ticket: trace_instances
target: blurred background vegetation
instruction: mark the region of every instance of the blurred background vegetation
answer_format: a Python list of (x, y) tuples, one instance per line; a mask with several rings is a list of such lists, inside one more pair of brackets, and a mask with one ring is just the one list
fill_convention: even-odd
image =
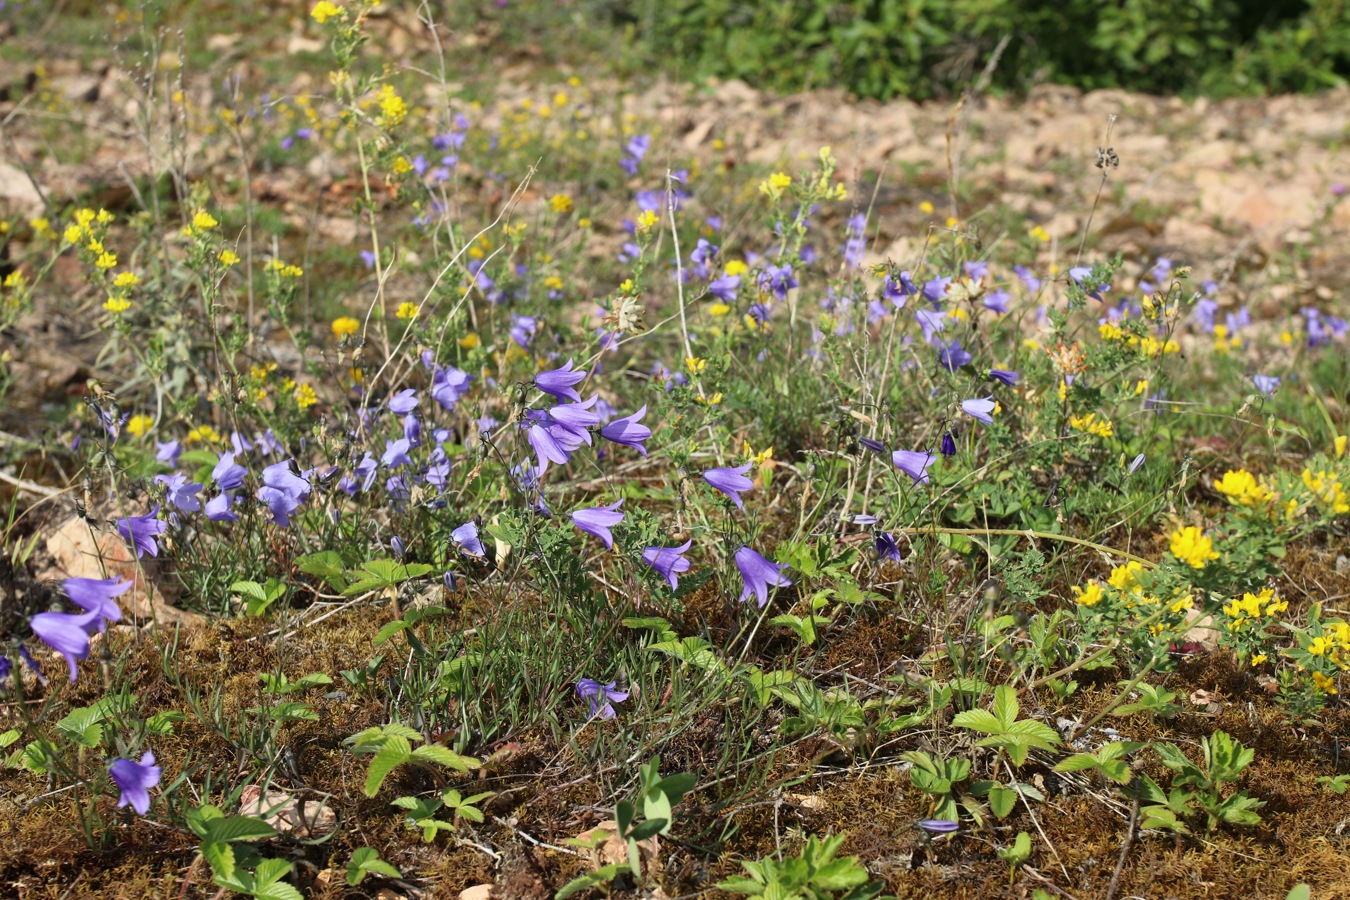
[(989, 86), (1015, 94), (1043, 82), (1070, 84), (1084, 89), (1117, 88), (1159, 94), (1226, 96), (1316, 91), (1341, 84), (1350, 76), (1350, 0), (910, 0), (491, 0), (478, 4), (447, 3), (446, 13), (465, 27), (486, 28), (503, 42), (563, 66), (609, 64), (626, 76), (662, 72), (681, 79), (738, 78), (758, 87), (790, 92), (810, 88), (842, 88), (860, 97), (921, 99), (957, 93), (984, 70), (996, 47), (1007, 38)]

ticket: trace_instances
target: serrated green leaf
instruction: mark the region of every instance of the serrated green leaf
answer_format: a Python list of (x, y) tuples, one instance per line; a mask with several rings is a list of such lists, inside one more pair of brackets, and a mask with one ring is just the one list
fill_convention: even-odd
[(205, 824), (205, 839), (209, 841), (230, 843), (238, 841), (248, 841), (271, 837), (277, 834), (274, 828), (262, 819), (252, 816), (230, 816), (208, 820)]
[(952, 724), (958, 727), (963, 727), (989, 734), (1002, 734), (1005, 730), (1004, 724), (994, 714), (982, 709), (963, 711), (953, 717)]
[(411, 757), (415, 760), (431, 762), (454, 769), (462, 773), (481, 766), (480, 761), (474, 758), (463, 756), (446, 747), (436, 744), (427, 744), (412, 751)]
[(367, 775), (364, 791), (368, 798), (372, 798), (377, 794), (385, 779), (394, 768), (407, 762), (411, 757), (411, 749), (406, 739), (396, 735), (390, 735), (388, 741), (372, 760)]
[(214, 878), (218, 883), (224, 880), (232, 879), (235, 872), (235, 856), (233, 850), (228, 843), (221, 841), (206, 841), (201, 844), (199, 849), (203, 857), (209, 863)]
[(1017, 719), (1019, 708), (1016, 689), (1008, 685), (999, 685), (995, 690), (993, 715), (1003, 726), (1002, 730), (1008, 731)]

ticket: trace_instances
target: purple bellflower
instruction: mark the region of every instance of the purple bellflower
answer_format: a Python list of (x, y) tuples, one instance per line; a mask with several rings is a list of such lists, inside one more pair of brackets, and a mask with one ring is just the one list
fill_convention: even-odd
[(744, 586), (739, 600), (744, 603), (752, 593), (756, 596), (758, 607), (763, 608), (767, 603), (769, 586), (789, 587), (793, 582), (781, 573), (787, 566), (783, 564), (772, 563), (756, 551), (744, 545), (733, 556), (743, 578)]
[(739, 467), (715, 468), (705, 471), (702, 476), (705, 481), (715, 489), (731, 498), (738, 509), (745, 509), (739, 493), (753, 488), (753, 480), (744, 476), (752, 468), (752, 463), (746, 463)]
[(142, 757), (139, 763), (123, 758), (115, 759), (110, 766), (110, 775), (121, 792), (117, 807), (131, 805), (138, 815), (146, 815), (150, 806), (149, 788), (159, 785), (162, 774), (162, 767), (155, 765), (156, 761), (153, 752), (147, 751)]
[(928, 451), (911, 451), (897, 450), (892, 452), (892, 460), (895, 466), (912, 478), (915, 484), (928, 484), (930, 480), (927, 470), (934, 460), (934, 454)]
[(157, 504), (150, 512), (144, 515), (117, 519), (116, 528), (120, 535), (135, 547), (137, 558), (141, 558), (146, 553), (157, 557), (158, 549), (155, 537), (167, 530), (167, 524), (156, 518), (159, 508)]
[(690, 563), (684, 556), (693, 544), (691, 540), (679, 546), (670, 548), (648, 547), (643, 552), (643, 559), (659, 573), (662, 577), (666, 579), (673, 590), (678, 588), (678, 574), (689, 571)]
[(614, 443), (634, 448), (645, 457), (648, 453), (642, 443), (651, 437), (651, 430), (639, 423), (648, 410), (645, 404), (637, 412), (626, 417), (613, 420), (602, 428), (600, 434), (606, 439)]
[(902, 558), (897, 540), (891, 532), (882, 532), (875, 535), (875, 548), (879, 558), (884, 560), (888, 559), (897, 562), (901, 562)]
[(212, 471), (212, 477), (221, 490), (231, 490), (240, 488), (248, 471), (242, 466), (235, 463), (236, 452), (226, 451), (220, 457), (218, 462)]
[(453, 530), (450, 535), (460, 546), (462, 551), (470, 555), (482, 557), (486, 555), (485, 547), (480, 539), (476, 523), (470, 521)]
[(606, 720), (614, 718), (615, 712), (611, 704), (626, 701), (630, 695), (629, 692), (617, 690), (617, 680), (604, 685), (591, 678), (581, 678), (576, 688), (577, 695), (587, 702), (591, 716)]
[(189, 481), (186, 475), (175, 473), (171, 475), (157, 474), (154, 479), (157, 483), (164, 485), (166, 489), (166, 498), (172, 506), (183, 512), (195, 512), (201, 510), (201, 503), (196, 494), (202, 490), (202, 484)]
[(1252, 378), (1255, 387), (1262, 393), (1268, 397), (1272, 397), (1282, 380), (1278, 377), (1262, 374), (1256, 374)]
[(33, 616), (30, 621), (30, 628), (37, 637), (65, 658), (70, 672), (70, 683), (76, 682), (79, 662), (88, 656), (90, 648), (90, 636), (104, 627), (104, 621), (98, 610), (79, 615), (55, 612), (44, 612)]
[(579, 529), (602, 540), (608, 550), (613, 550), (613, 537), (610, 529), (621, 522), (626, 515), (618, 510), (623, 501), (621, 499), (612, 505), (578, 510), (572, 513), (572, 520)]
[(576, 402), (580, 401), (580, 396), (573, 386), (586, 378), (586, 371), (573, 369), (573, 361), (570, 357), (568, 362), (560, 368), (539, 373), (536, 377), (534, 383), (539, 390), (545, 393), (562, 399), (566, 399)]
[(989, 378), (999, 382), (1007, 386), (1015, 386), (1020, 378), (1020, 374), (1009, 370), (991, 369), (988, 374)]
[(967, 400), (961, 403), (962, 411), (982, 423), (987, 425), (993, 422), (992, 414), (997, 404), (992, 397)]
[(132, 581), (113, 579), (67, 578), (63, 583), (63, 590), (70, 599), (87, 612), (97, 612), (102, 619), (113, 622), (120, 621), (122, 613), (114, 598), (127, 591), (132, 585)]

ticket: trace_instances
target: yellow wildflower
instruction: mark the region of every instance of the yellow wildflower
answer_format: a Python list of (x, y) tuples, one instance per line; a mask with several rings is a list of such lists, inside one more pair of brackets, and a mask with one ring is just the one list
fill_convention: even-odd
[(782, 172), (775, 172), (759, 184), (758, 188), (759, 192), (775, 200), (779, 198), (785, 189), (791, 185), (792, 177)]
[(476, 334), (470, 333), (458, 341), (460, 347), (469, 350), (477, 348), (481, 343), (479, 338)]
[(407, 115), (408, 109), (405, 101), (401, 98), (393, 87), (389, 85), (383, 85), (380, 91), (379, 100), (381, 112), (380, 124), (385, 127), (392, 127), (401, 123)]
[(131, 308), (131, 303), (124, 298), (118, 297), (109, 297), (103, 305), (104, 309), (115, 315), (118, 315)]
[(1104, 595), (1099, 585), (1094, 582), (1085, 590), (1076, 585), (1071, 587), (1074, 594), (1074, 600), (1080, 606), (1089, 607), (1094, 606), (1104, 599)]
[(723, 316), (731, 311), (731, 307), (725, 303), (717, 302), (710, 306), (708, 310), (710, 315), (718, 317)]
[(1029, 230), (1030, 237), (1040, 242), (1049, 242), (1051, 238), (1048, 232), (1042, 226), (1036, 225)]
[(220, 251), (217, 258), (220, 262), (226, 266), (231, 266), (239, 262), (240, 257), (231, 250), (227, 248)]
[(190, 430), (184, 439), (184, 443), (192, 443), (200, 441), (207, 443), (218, 443), (222, 441), (221, 435), (210, 425), (201, 425)]
[(1318, 671), (1313, 671), (1311, 674), (1314, 684), (1317, 688), (1325, 693), (1334, 695), (1339, 693), (1335, 685), (1334, 680)]
[(1347, 447), (1347, 435), (1339, 435), (1334, 438), (1333, 445), (1334, 454), (1337, 459), (1344, 457)]
[(118, 263), (116, 255), (105, 251), (99, 255), (94, 264), (98, 268), (105, 271), (115, 267)]
[(299, 386), (296, 390), (295, 397), (297, 404), (300, 409), (305, 409), (318, 403), (318, 399), (314, 390), (310, 384), (306, 383)]
[(691, 374), (701, 374), (706, 368), (707, 360), (696, 357), (686, 357), (685, 360), (686, 367)]
[(1178, 560), (1196, 569), (1203, 569), (1207, 562), (1219, 558), (1220, 554), (1212, 549), (1212, 539), (1195, 526), (1188, 526), (1170, 534), (1170, 551)]
[(725, 275), (730, 276), (735, 276), (743, 274), (749, 269), (746, 263), (740, 260), (730, 260), (725, 267)]
[(392, 170), (395, 175), (402, 175), (413, 170), (414, 166), (405, 156), (400, 155), (395, 160), (392, 166)]
[(549, 201), (550, 206), (554, 212), (561, 214), (566, 214), (572, 212), (574, 207), (573, 199), (567, 194), (563, 193), (559, 193), (552, 196)]
[(561, 291), (564, 286), (563, 280), (558, 275), (550, 275), (544, 279), (544, 284), (545, 288), (551, 291)]
[(83, 227), (76, 225), (71, 225), (64, 230), (63, 237), (66, 242), (72, 244), (78, 244), (81, 240), (83, 236)]
[(934, 205), (928, 201), (922, 201), (919, 205), (919, 210), (926, 215), (931, 215), (935, 210)]
[(1214, 485), (1215, 489), (1226, 496), (1235, 503), (1242, 506), (1256, 506), (1269, 500), (1272, 496), (1271, 491), (1259, 483), (1252, 474), (1244, 470), (1228, 470)]
[(1106, 419), (1097, 420), (1095, 413), (1088, 413), (1083, 416), (1072, 416), (1069, 421), (1070, 426), (1076, 430), (1104, 438), (1111, 437), (1114, 433), (1112, 423)]
[(331, 329), (334, 335), (339, 338), (354, 335), (360, 330), (360, 322), (353, 317), (343, 316), (333, 320), (331, 324)]
[(1139, 587), (1138, 575), (1142, 572), (1142, 565), (1135, 561), (1130, 561), (1124, 565), (1114, 568), (1108, 580), (1110, 586), (1121, 592), (1128, 592)]
[(660, 220), (654, 211), (648, 210), (641, 213), (638, 217), (636, 223), (636, 230), (640, 233), (648, 231)]
[(214, 217), (204, 210), (195, 212), (192, 222), (192, 227), (199, 231), (205, 231), (218, 226), (219, 222)]
[(329, 18), (342, 17), (345, 15), (345, 10), (341, 7), (327, 0), (320, 0), (312, 9), (310, 15), (320, 25), (324, 24)]
[(415, 318), (418, 314), (419, 310), (418, 304), (405, 301), (399, 305), (396, 314), (397, 318), (406, 320)]
[(134, 272), (126, 271), (118, 274), (114, 280), (114, 285), (118, 287), (128, 287), (133, 286), (139, 283), (139, 278)]
[(145, 415), (135, 415), (127, 422), (126, 431), (137, 437), (142, 437), (153, 427), (154, 421), (152, 417)]

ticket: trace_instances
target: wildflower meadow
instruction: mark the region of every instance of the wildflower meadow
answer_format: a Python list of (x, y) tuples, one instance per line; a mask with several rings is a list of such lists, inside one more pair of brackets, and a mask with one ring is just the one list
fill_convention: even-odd
[[(1249, 230), (1173, 231), (1160, 207), (1124, 203), (1123, 173), (1170, 165), (1126, 146), (1161, 126), (1115, 91), (1060, 169), (1009, 136), (999, 166), (1039, 166), (1042, 195), (975, 184), (961, 151), (988, 111), (1023, 101), (987, 96), (988, 76), (934, 102), (933, 165), (909, 162), (901, 143), (876, 167), (808, 132), (779, 147), (748, 132), (755, 106), (704, 130), (663, 105), (632, 111), (622, 69), (485, 60), (494, 14), (438, 21), (437, 6), (357, 0), (219, 13), (202, 4), (51, 10), (12, 0), (0, 12), (19, 50), (0, 53), (0, 524), (0, 896), (23, 898), (645, 897), (878, 898), (1343, 897), (1350, 893), (1350, 676), (1350, 351), (1345, 86), (1303, 223), (1272, 242)], [(1061, 208), (1045, 199), (1057, 177), (1085, 186)]]

